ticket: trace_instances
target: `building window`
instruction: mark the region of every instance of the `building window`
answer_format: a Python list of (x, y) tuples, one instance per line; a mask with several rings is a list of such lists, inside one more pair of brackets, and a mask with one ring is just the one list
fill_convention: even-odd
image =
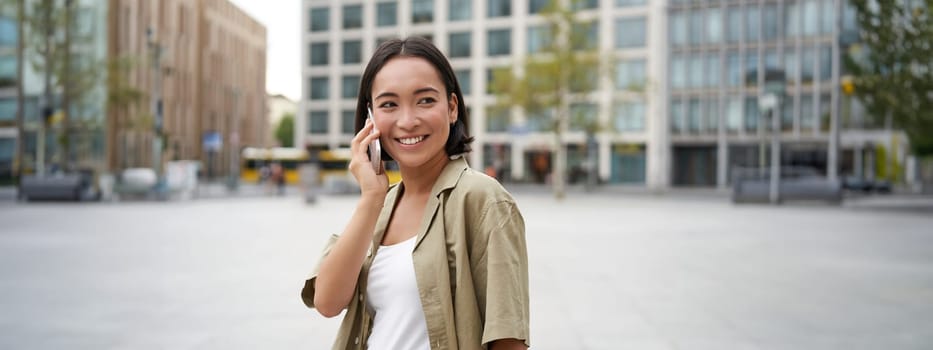
[(345, 99), (354, 99), (357, 97), (359, 86), (360, 76), (356, 75), (345, 75), (342, 77), (341, 90), (342, 90), (341, 97)]
[(325, 31), (329, 30), (329, 19), (330, 13), (329, 8), (312, 8), (310, 11), (310, 32), (316, 32)]
[(706, 101), (705, 122), (707, 132), (717, 132), (719, 123), (719, 104), (717, 99), (713, 98)]
[(745, 82), (747, 86), (757, 86), (759, 78), (758, 77), (758, 54), (756, 50), (752, 49), (752, 51), (746, 52), (745, 61)]
[(17, 31), (17, 22), (15, 19), (5, 16), (0, 15), (0, 46), (12, 47), (17, 45), (18, 32)]
[(591, 50), (597, 48), (599, 42), (598, 39), (598, 21), (594, 20), (586, 23), (574, 23), (572, 27), (573, 31), (573, 41), (572, 45), (575, 50)]
[(511, 0), (487, 0), (487, 17), (491, 18), (500, 17), (507, 17), (511, 15)]
[(685, 130), (684, 105), (683, 101), (679, 100), (676, 100), (671, 103), (670, 108), (669, 114), (671, 130), (674, 133), (680, 133)]
[(329, 81), (327, 77), (312, 77), (309, 84), (310, 86), (310, 100), (323, 100), (329, 98)]
[(16, 98), (2, 98), (0, 101), (0, 121), (13, 121), (16, 119), (17, 103)]
[(693, 98), (688, 101), (687, 110), (687, 125), (690, 132), (697, 133), (701, 130), (701, 105), (698, 99)]
[(550, 4), (551, 0), (530, 0), (529, 3), (529, 14), (534, 14), (543, 12), (546, 7)]
[(496, 75), (505, 75), (510, 74), (511, 70), (507, 67), (494, 67), (492, 68), (487, 68), (486, 73), (487, 82), (486, 89), (486, 94), (492, 93), (492, 87), (496, 84), (495, 79)]
[(671, 87), (675, 89), (681, 89), (686, 87), (687, 73), (687, 62), (684, 56), (680, 55), (675, 55), (671, 60), (670, 81)]
[(579, 0), (577, 1), (572, 1), (571, 5), (572, 10), (576, 11), (588, 9), (594, 9), (599, 7), (599, 0)]
[(742, 114), (742, 101), (741, 97), (733, 96), (727, 101), (726, 120), (726, 127), (728, 132), (734, 133), (738, 131), (741, 126)]
[(718, 8), (711, 8), (707, 10), (706, 25), (706, 39), (708, 43), (715, 44), (721, 42), (722, 38), (722, 11)]
[(327, 133), (329, 126), (328, 119), (328, 115), (326, 111), (310, 111), (308, 119), (308, 132), (314, 134), (318, 134)]
[(15, 84), (17, 80), (17, 61), (16, 56), (12, 55), (5, 55), (0, 57), (0, 86), (11, 86)]
[(463, 95), (469, 95), (471, 92), (471, 74), (469, 69), (462, 70), (456, 70), (455, 74)]
[(355, 110), (343, 110), (341, 114), (341, 133), (346, 134), (354, 134), (355, 124)]
[(472, 15), (472, 0), (449, 0), (449, 8), (448, 6), (449, 15), (448, 17), (450, 21), (460, 21), (467, 20), (471, 19)]
[(356, 29), (362, 27), (362, 5), (347, 5), (343, 7), (343, 29)]
[(632, 48), (645, 46), (646, 40), (646, 22), (645, 18), (622, 18), (616, 20), (615, 41), (615, 48)]
[(745, 130), (749, 132), (757, 131), (759, 119), (759, 113), (758, 98), (754, 96), (750, 96), (745, 98)]
[(835, 16), (835, 11), (834, 7), (833, 0), (822, 0), (821, 5), (821, 10), (820, 23), (821, 33), (826, 34), (831, 34), (833, 31)]
[(615, 3), (617, 7), (639, 6), (645, 4), (645, 0), (615, 0)]
[(643, 131), (645, 122), (645, 106), (643, 102), (622, 102), (614, 105), (613, 121), (613, 125), (616, 131), (622, 132), (631, 131)]
[(733, 50), (727, 52), (726, 56), (727, 82), (726, 80), (727, 86), (734, 87), (741, 86), (742, 82), (741, 58), (738, 52)]
[(702, 55), (695, 54), (690, 56), (689, 61), (689, 88), (699, 88), (703, 86), (703, 82), (704, 68), (703, 70), (704, 61)]
[(763, 39), (769, 41), (778, 39), (779, 30), (778, 25), (779, 18), (777, 5), (773, 4), (766, 4), (762, 9), (763, 12), (762, 19), (763, 26), (762, 31)]
[(642, 87), (646, 81), (646, 61), (642, 59), (619, 61), (616, 66), (616, 74), (615, 85), (618, 90), (627, 90)]
[(528, 35), (527, 39), (528, 49), (528, 53), (532, 54), (543, 51), (550, 44), (551, 34), (548, 26), (542, 25), (532, 26), (528, 28)]
[(741, 8), (737, 7), (730, 7), (727, 9), (726, 38), (727, 42), (734, 43), (741, 41), (742, 32), (742, 28), (741, 24), (742, 20), (741, 15), (742, 15)]
[(760, 14), (759, 7), (754, 5), (748, 4), (746, 5), (745, 36), (745, 42), (755, 42), (759, 41), (759, 32)]
[(393, 26), (397, 25), (398, 12), (397, 1), (391, 1), (389, 2), (382, 2), (377, 4), (377, 9), (376, 13), (377, 19), (377, 26), (380, 27)]
[(670, 17), (670, 39), (672, 46), (677, 47), (686, 45), (687, 40), (687, 29), (686, 12), (675, 12)]
[(460, 33), (451, 33), (449, 36), (449, 46), (450, 44), (449, 54), (451, 58), (470, 57), (471, 55), (471, 32), (462, 32)]
[(800, 97), (800, 126), (802, 130), (811, 131), (815, 129), (814, 106), (814, 100), (812, 95), (808, 94), (805, 94)]
[(358, 40), (353, 40), (349, 41), (343, 41), (343, 64), (353, 64), (360, 63), (362, 59), (361, 46), (362, 42)]
[(807, 47), (803, 49), (801, 57), (802, 59), (800, 63), (801, 83), (809, 83), (813, 81), (816, 61), (816, 50), (812, 47)]
[(820, 49), (820, 56), (819, 60), (820, 64), (820, 70), (819, 75), (821, 80), (825, 81), (831, 79), (832, 59), (832, 50), (831, 46), (822, 46)]
[(788, 38), (794, 38), (798, 36), (800, 28), (800, 16), (799, 11), (800, 7), (798, 3), (794, 2), (789, 3), (785, 3), (784, 22), (785, 36)]
[(433, 0), (412, 0), (411, 7), (412, 5), (412, 23), (416, 24), (421, 23), (429, 23), (433, 21), (433, 15), (434, 9), (433, 4)]
[(790, 86), (796, 83), (798, 78), (797, 73), (798, 62), (796, 52), (789, 48), (785, 51), (784, 59), (784, 63), (785, 77), (786, 81)]
[(721, 60), (718, 52), (712, 52), (706, 56), (706, 87), (716, 87), (720, 85), (720, 74), (721, 76), (720, 66)]
[(818, 34), (819, 23), (818, 10), (818, 4), (816, 0), (807, 0), (803, 5), (803, 23), (802, 23), (804, 36), (813, 36)]
[(591, 126), (598, 119), (598, 106), (593, 103), (573, 103), (569, 106), (570, 118), (570, 131), (583, 131)]
[(329, 65), (329, 43), (325, 42), (320, 42), (318, 43), (311, 43), (309, 46), (310, 65), (314, 66)]
[(488, 30), (487, 47), (487, 52), (488, 56), (509, 55), (511, 47), (511, 30), (509, 29)]
[(486, 132), (506, 132), (510, 124), (509, 110), (504, 108), (500, 108), (486, 107)]
[(780, 107), (782, 116), (781, 121), (782, 130), (787, 131), (793, 130), (794, 123), (793, 116), (794, 114), (795, 100), (793, 96), (787, 96), (782, 102)]
[(699, 45), (703, 43), (704, 36), (703, 25), (703, 12), (699, 11), (692, 11), (689, 20), (689, 39), (691, 45)]

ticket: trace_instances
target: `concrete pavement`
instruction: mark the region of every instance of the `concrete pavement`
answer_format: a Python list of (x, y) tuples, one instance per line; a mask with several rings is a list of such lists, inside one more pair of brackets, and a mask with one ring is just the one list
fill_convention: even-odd
[[(725, 200), (645, 195), (571, 195), (565, 202), (553, 202), (549, 193), (515, 192), (527, 223), (532, 301), (532, 344), (537, 349), (928, 349), (933, 342), (933, 220), (924, 215), (826, 206), (734, 206)], [(101, 203), (4, 203), (0, 211), (0, 349), (325, 349), (330, 345), (339, 323), (304, 308), (298, 297), (303, 278), (314, 263), (327, 236), (342, 229), (356, 202), (353, 196), (322, 196), (315, 206), (307, 206), (296, 195), (285, 197), (204, 198), (193, 201)]]

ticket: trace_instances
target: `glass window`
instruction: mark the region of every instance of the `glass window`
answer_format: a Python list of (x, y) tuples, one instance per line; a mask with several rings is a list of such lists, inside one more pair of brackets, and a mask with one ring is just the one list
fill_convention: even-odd
[(714, 98), (706, 101), (705, 122), (706, 130), (712, 132), (717, 132), (718, 130), (720, 114), (719, 107), (719, 101)]
[(672, 87), (676, 89), (681, 89), (686, 86), (687, 72), (686, 64), (687, 64), (686, 60), (683, 56), (677, 55), (672, 58), (671, 63), (670, 82)]
[(820, 48), (820, 56), (819, 60), (820, 64), (820, 79), (824, 81), (831, 79), (832, 73), (832, 50), (831, 46), (825, 45)]
[(16, 83), (17, 77), (17, 61), (16, 56), (10, 55), (0, 56), (0, 86), (5, 85), (12, 85)]
[(598, 72), (596, 67), (591, 66), (583, 68), (577, 73), (571, 75), (569, 83), (569, 87), (572, 92), (589, 92), (598, 88)]
[(698, 45), (703, 43), (704, 34), (703, 27), (703, 12), (699, 11), (693, 11), (690, 16), (689, 23), (689, 37), (691, 45)]
[(733, 87), (741, 86), (742, 82), (741, 65), (741, 61), (739, 53), (735, 50), (731, 50), (726, 53), (727, 85)]
[(759, 34), (760, 14), (759, 7), (754, 5), (748, 4), (745, 10), (746, 17), (745, 22), (745, 42), (754, 42), (759, 41)]
[(329, 82), (327, 77), (311, 77), (310, 80), (310, 98), (313, 100), (318, 100), (327, 99), (329, 96)]
[(615, 48), (625, 48), (644, 47), (646, 43), (646, 22), (645, 18), (621, 18), (616, 20), (615, 41)]
[(737, 132), (741, 126), (742, 116), (742, 98), (737, 96), (733, 96), (727, 101), (726, 120), (726, 125), (727, 131), (732, 132)]
[(310, 111), (308, 121), (308, 131), (311, 133), (327, 133), (329, 126), (328, 115), (326, 111)]
[(462, 70), (456, 70), (455, 72), (456, 78), (458, 82), (461, 89), (462, 94), (467, 95), (471, 94), (471, 75), (469, 69), (464, 69)]
[(552, 130), (553, 123), (554, 117), (553, 118), (554, 113), (553, 109), (545, 109), (534, 113), (530, 112), (526, 115), (526, 125), (529, 131), (543, 131)]
[(637, 6), (645, 4), (645, 0), (615, 0), (615, 3), (617, 7)]
[(692, 88), (698, 88), (703, 86), (703, 65), (704, 63), (702, 55), (691, 55), (689, 63), (689, 86)]
[(598, 45), (598, 21), (593, 21), (586, 23), (575, 23), (572, 28), (574, 32), (573, 48), (577, 50), (588, 50), (595, 49)]
[(449, 34), (449, 46), (450, 44), (449, 54), (451, 58), (470, 57), (472, 45), (471, 44), (471, 32), (462, 32), (460, 33), (453, 33)]
[(511, 0), (487, 0), (487, 17), (491, 18), (498, 17), (507, 17), (511, 15)]
[(795, 99), (791, 96), (787, 96), (782, 102), (781, 108), (781, 112), (782, 116), (781, 121), (782, 130), (787, 131), (792, 130), (794, 125), (793, 120), (793, 116), (795, 104)]
[(309, 46), (310, 65), (314, 66), (323, 65), (329, 65), (329, 43), (325, 42), (320, 42), (318, 43), (311, 43)]
[(584, 131), (584, 127), (597, 119), (598, 115), (598, 108), (596, 104), (590, 103), (572, 103), (569, 107), (570, 119), (569, 128), (573, 131)]
[(529, 12), (530, 14), (534, 14), (542, 12), (549, 4), (552, 0), (530, 0), (529, 3)]
[(814, 73), (816, 61), (816, 51), (813, 47), (808, 47), (803, 49), (801, 57), (802, 58), (800, 64), (801, 82), (806, 83), (812, 82), (814, 78)]
[(509, 29), (488, 30), (487, 47), (487, 52), (488, 56), (509, 55), (511, 47), (511, 30)]
[(830, 125), (831, 109), (831, 96), (827, 94), (822, 94), (824, 95), (820, 95), (819, 105), (820, 117), (820, 130), (825, 132), (829, 130)]
[(800, 27), (800, 7), (798, 3), (794, 2), (795, 3), (785, 3), (784, 16), (784, 24), (785, 36), (788, 38), (794, 38), (799, 35)]
[(0, 121), (12, 121), (16, 119), (17, 106), (17, 102), (16, 98), (4, 98), (0, 100)]
[(615, 130), (620, 132), (629, 131), (644, 131), (645, 115), (645, 106), (643, 102), (621, 102), (614, 105), (613, 122), (613, 126)]
[(758, 53), (754, 49), (751, 51), (747, 51), (745, 57), (745, 81), (746, 85), (751, 86), (757, 86), (759, 81), (758, 72)]
[(784, 59), (784, 63), (785, 77), (788, 84), (792, 85), (797, 82), (797, 72), (798, 62), (796, 52), (791, 48), (787, 48), (785, 52)]
[(342, 78), (342, 92), (341, 97), (347, 99), (355, 99), (358, 93), (359, 87), (360, 75), (344, 75)]
[(472, 0), (449, 0), (448, 17), (450, 21), (456, 21), (467, 20), (471, 19), (472, 15)]
[(729, 7), (727, 11), (727, 19), (726, 38), (728, 42), (733, 43), (739, 42), (741, 40), (742, 32), (742, 25), (741, 27), (742, 15), (741, 8), (737, 7)]
[(857, 17), (855, 7), (847, 5), (843, 5), (842, 32), (853, 32), (857, 30)]
[(634, 60), (619, 61), (616, 66), (616, 89), (623, 90), (644, 86), (646, 79), (646, 61), (643, 59), (638, 59)]
[(362, 43), (360, 40), (344, 41), (343, 44), (343, 64), (349, 64), (360, 63), (362, 59), (361, 47)]
[(701, 131), (701, 105), (699, 99), (689, 99), (688, 105), (687, 116), (689, 130), (692, 132), (697, 132)]
[(757, 131), (759, 119), (759, 115), (758, 98), (754, 96), (745, 98), (745, 127), (746, 131)]
[(720, 8), (711, 8), (707, 10), (706, 25), (706, 38), (707, 42), (712, 43), (719, 43), (722, 39), (722, 16)]
[(814, 130), (815, 126), (814, 110), (814, 106), (813, 95), (805, 94), (800, 97), (800, 125), (801, 129), (806, 131), (810, 131)]
[(535, 53), (540, 52), (550, 45), (551, 34), (548, 26), (542, 25), (538, 26), (532, 26), (528, 28), (528, 37), (527, 41), (528, 45), (528, 53)]
[(593, 9), (599, 7), (599, 0), (579, 0), (571, 2), (572, 6), (572, 10), (577, 11), (587, 9)]
[(17, 45), (17, 36), (18, 38), (17, 29), (17, 22), (15, 19), (5, 16), (0, 16), (0, 46), (6, 46), (11, 47)]
[(355, 120), (355, 110), (343, 110), (341, 114), (342, 114), (341, 119), (341, 133), (346, 134), (354, 134)]
[(493, 68), (487, 68), (486, 73), (487, 82), (486, 89), (486, 93), (492, 93), (492, 86), (494, 85), (495, 75), (499, 72), (498, 74), (507, 74), (511, 70), (506, 67), (495, 67)]
[(807, 0), (803, 5), (803, 36), (812, 36), (817, 34), (819, 25), (818, 9), (818, 5), (817, 0)]
[(762, 17), (763, 28), (762, 29), (763, 40), (773, 40), (778, 39), (778, 32), (779, 34), (778, 24), (779, 18), (777, 5), (773, 4), (766, 4), (762, 9), (763, 12)]
[(772, 70), (776, 70), (780, 69), (779, 58), (778, 54), (776, 49), (768, 49), (765, 53), (764, 62), (765, 60), (765, 71)]
[(686, 130), (684, 111), (684, 102), (680, 100), (676, 100), (672, 102), (670, 109), (670, 115), (671, 131), (675, 133), (679, 133)]
[(720, 76), (721, 72), (720, 69), (720, 65), (721, 61), (718, 52), (713, 52), (706, 55), (706, 86), (711, 87), (715, 87), (720, 85)]
[(434, 9), (433, 4), (433, 0), (412, 0), (411, 7), (412, 5), (412, 23), (429, 23), (433, 21), (433, 15)]
[(685, 45), (687, 41), (687, 26), (686, 13), (682, 12), (675, 12), (670, 17), (670, 38), (672, 46), (676, 47)]
[(343, 29), (354, 29), (362, 27), (362, 5), (347, 5), (343, 7)]
[(486, 110), (486, 132), (506, 132), (510, 124), (508, 109), (487, 107)]
[(323, 7), (325, 8), (311, 8), (310, 13), (310, 31), (312, 32), (327, 31), (329, 28), (329, 19), (330, 13), (329, 8)]
[(389, 2), (383, 2), (377, 3), (377, 9), (376, 13), (377, 19), (377, 27), (393, 26), (397, 25), (398, 11), (397, 1), (391, 1)]

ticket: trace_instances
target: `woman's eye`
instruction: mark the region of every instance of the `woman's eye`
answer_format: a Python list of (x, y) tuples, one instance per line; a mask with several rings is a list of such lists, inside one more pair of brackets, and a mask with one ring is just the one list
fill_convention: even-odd
[(381, 108), (391, 108), (396, 106), (397, 105), (393, 102), (385, 102), (381, 104), (378, 106)]
[(423, 98), (418, 101), (419, 104), (427, 104), (434, 103), (436, 100), (434, 98), (430, 97), (425, 97), (427, 98)]

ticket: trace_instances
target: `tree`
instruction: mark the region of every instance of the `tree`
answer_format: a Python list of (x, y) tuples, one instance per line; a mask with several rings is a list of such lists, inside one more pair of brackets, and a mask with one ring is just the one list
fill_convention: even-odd
[(912, 151), (919, 156), (933, 155), (933, 18), (929, 14), (933, 1), (927, 0), (923, 3), (894, 0), (851, 0), (856, 12), (860, 42), (852, 47), (845, 59), (846, 67), (852, 74), (851, 86), (843, 86), (844, 90), (854, 93), (871, 116), (883, 120), (890, 118), (895, 126), (905, 131), (910, 140)]
[[(565, 195), (566, 156), (564, 149), (564, 135), (572, 128), (582, 131), (587, 135), (587, 140), (592, 140), (595, 134), (608, 128), (598, 121), (595, 112), (584, 108), (572, 108), (573, 104), (591, 101), (588, 94), (598, 88), (600, 77), (611, 75), (611, 58), (598, 55), (597, 44), (590, 34), (597, 30), (595, 22), (578, 19), (572, 3), (569, 8), (561, 1), (552, 0), (541, 13), (545, 20), (540, 50), (528, 56), (516, 71), (505, 69), (494, 69), (490, 90), (498, 97), (494, 110), (499, 112), (523, 109), (526, 115), (544, 119), (544, 131), (553, 132), (554, 146), (551, 180), (555, 197), (561, 200)], [(588, 173), (595, 175), (595, 166)], [(595, 165), (595, 160), (590, 157), (590, 164)]]
[(294, 147), (294, 113), (285, 113), (279, 122), (276, 128), (275, 136), (279, 143), (283, 147)]

